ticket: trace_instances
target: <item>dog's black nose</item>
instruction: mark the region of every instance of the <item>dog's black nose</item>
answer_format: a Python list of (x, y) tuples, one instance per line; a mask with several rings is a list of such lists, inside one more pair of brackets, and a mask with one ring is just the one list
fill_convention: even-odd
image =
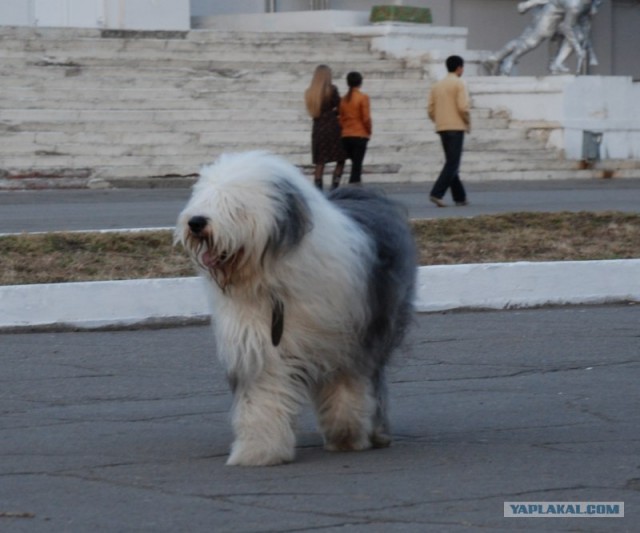
[(188, 224), (192, 232), (197, 235), (202, 232), (202, 231), (206, 226), (208, 222), (206, 218), (201, 216), (194, 216), (189, 219)]

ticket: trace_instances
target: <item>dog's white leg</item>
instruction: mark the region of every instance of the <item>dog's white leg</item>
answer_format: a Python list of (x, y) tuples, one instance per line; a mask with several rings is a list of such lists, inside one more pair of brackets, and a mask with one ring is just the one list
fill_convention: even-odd
[(376, 408), (376, 402), (374, 398), (371, 383), (365, 377), (340, 374), (334, 376), (319, 387), (315, 399), (319, 421), (325, 440), (325, 448), (330, 451), (355, 451), (364, 450), (372, 447), (371, 437), (373, 430), (373, 419)]
[(233, 423), (235, 438), (227, 465), (258, 466), (275, 465), (293, 461), (295, 454), (295, 434), (293, 428), (293, 423), (302, 399), (296, 389), (286, 377), (265, 373), (249, 384), (239, 383), (236, 389), (233, 416)]

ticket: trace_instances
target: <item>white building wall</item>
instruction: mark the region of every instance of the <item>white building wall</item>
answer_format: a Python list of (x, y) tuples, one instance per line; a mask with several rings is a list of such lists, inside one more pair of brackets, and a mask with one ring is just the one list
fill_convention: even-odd
[(105, 27), (119, 29), (156, 30), (190, 30), (190, 0), (103, 0), (106, 8)]
[(13, 25), (17, 26), (28, 25), (32, 25), (34, 20), (33, 3), (27, 0), (2, 0), (0, 7), (0, 24), (5, 25)]
[(160, 30), (190, 30), (190, 0), (0, 0), (0, 25), (36, 26), (45, 27), (77, 27), (143, 30), (147, 29)]
[(239, 0), (227, 1), (197, 0), (191, 0), (190, 4), (191, 10), (191, 16), (195, 17), (217, 15), (226, 15), (242, 13), (246, 14), (253, 13), (265, 13), (265, 0)]
[(32, 24), (38, 26), (71, 27), (97, 27), (102, 25), (103, 17), (103, 4), (101, 0), (26, 0), (26, 4), (31, 3), (33, 16)]

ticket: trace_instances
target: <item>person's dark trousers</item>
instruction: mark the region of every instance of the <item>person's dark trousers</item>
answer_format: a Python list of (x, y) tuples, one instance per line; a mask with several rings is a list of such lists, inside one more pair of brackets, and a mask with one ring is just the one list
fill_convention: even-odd
[(367, 147), (368, 138), (362, 137), (343, 137), (343, 146), (347, 155), (347, 158), (351, 160), (351, 171), (349, 183), (360, 183), (361, 181), (362, 167)]
[(466, 201), (466, 192), (459, 176), (459, 169), (463, 149), (464, 135), (464, 131), (441, 131), (439, 133), (444, 151), (445, 155), (445, 163), (440, 174), (432, 188), (430, 195), (440, 199), (443, 198), (448, 188), (450, 187), (454, 202), (462, 202)]

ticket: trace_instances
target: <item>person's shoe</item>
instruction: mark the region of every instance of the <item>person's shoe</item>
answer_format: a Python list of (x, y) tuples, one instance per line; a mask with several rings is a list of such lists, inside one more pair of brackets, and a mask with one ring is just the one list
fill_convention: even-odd
[(465, 201), (455, 202), (456, 207), (457, 206), (468, 206), (469, 204), (468, 200), (463, 200)]
[(441, 208), (447, 207), (447, 204), (443, 202), (444, 201), (440, 198), (434, 196), (430, 196), (430, 201), (437, 205), (439, 207), (443, 207)]

